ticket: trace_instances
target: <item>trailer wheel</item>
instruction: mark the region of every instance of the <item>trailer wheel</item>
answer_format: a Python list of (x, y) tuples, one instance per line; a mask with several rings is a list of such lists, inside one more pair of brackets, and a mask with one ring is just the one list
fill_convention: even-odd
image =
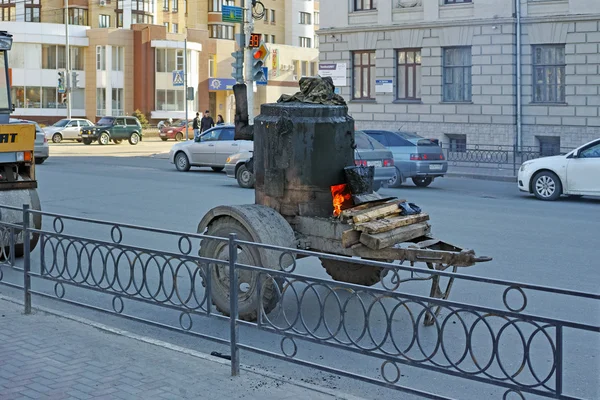
[(364, 265), (356, 263), (321, 258), (321, 264), (329, 275), (336, 281), (338, 281), (366, 286), (372, 286), (378, 283), (381, 279), (387, 275), (388, 270), (383, 268)]

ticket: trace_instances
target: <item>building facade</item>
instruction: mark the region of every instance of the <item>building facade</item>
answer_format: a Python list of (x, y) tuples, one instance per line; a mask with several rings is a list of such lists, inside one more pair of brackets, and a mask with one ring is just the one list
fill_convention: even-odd
[[(545, 153), (576, 147), (600, 135), (600, 0), (447, 0), (397, 0), (391, 1), (343, 0), (322, 3), (323, 15), (320, 32), (320, 63), (346, 63), (346, 85), (340, 88), (358, 128), (375, 128), (412, 131), (428, 137), (436, 138), (456, 148), (482, 144), (531, 146)], [(520, 38), (518, 32), (516, 6), (520, 3)]]
[[(105, 115), (130, 115), (138, 109), (154, 122), (169, 118), (184, 118), (186, 102), (191, 116), (197, 111), (210, 110), (213, 115), (221, 114), (228, 121), (233, 121), (234, 100), (231, 89), (232, 53), (237, 47), (234, 35), (242, 30), (240, 25), (222, 21), (222, 5), (241, 5), (239, 0), (71, 0), (68, 7), (70, 68), (74, 75), (71, 94), (71, 116), (96, 120)], [(12, 101), (16, 108), (14, 116), (50, 123), (66, 116), (65, 98), (58, 90), (58, 74), (66, 68), (66, 28), (64, 22), (65, 9), (63, 0), (29, 1), (6, 0), (0, 4), (1, 14), (0, 29), (13, 34), (14, 42), (9, 57), (12, 80)], [(315, 69), (319, 51), (315, 49), (315, 11), (318, 18), (318, 2), (302, 0), (265, 1), (264, 19), (256, 20), (254, 31), (262, 34), (270, 49), (268, 85), (255, 88), (258, 98), (264, 101), (274, 101), (283, 91), (287, 93), (297, 90), (297, 77), (287, 59), (295, 54), (300, 69), (306, 63)], [(293, 11), (300, 22), (300, 10), (310, 14), (310, 30), (286, 32), (286, 19)], [(193, 92), (193, 99), (187, 99), (182, 73), (187, 60), (187, 85)], [(309, 48), (299, 48), (299, 34), (309, 35), (312, 39)], [(282, 69), (278, 68), (281, 59), (287, 60)]]

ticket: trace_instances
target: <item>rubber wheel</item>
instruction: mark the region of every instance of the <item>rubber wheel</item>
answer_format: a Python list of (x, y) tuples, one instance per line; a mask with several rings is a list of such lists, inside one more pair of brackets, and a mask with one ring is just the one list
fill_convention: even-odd
[(140, 138), (139, 134), (134, 132), (134, 133), (131, 134), (129, 138), (129, 143), (132, 145), (137, 145), (139, 142)]
[(82, 140), (85, 146), (86, 145), (90, 145), (92, 144), (92, 140), (87, 138)]
[(186, 154), (182, 152), (180, 152), (176, 154), (175, 159), (175, 165), (177, 170), (180, 171), (184, 172), (189, 171), (191, 166), (189, 162), (189, 160)]
[(236, 173), (236, 178), (239, 186), (243, 188), (247, 188), (249, 189), (254, 188), (255, 181), (255, 177), (253, 173), (249, 171), (246, 165), (241, 165), (238, 169)]
[(175, 136), (175, 140), (178, 141), (184, 140), (183, 139), (183, 134), (180, 132), (178, 132)]
[(52, 137), (53, 144), (54, 143), (60, 143), (62, 140), (62, 135), (59, 133), (55, 133)]
[(402, 184), (402, 176), (400, 172), (396, 166), (396, 173), (395, 177), (389, 180), (388, 183), (388, 187), (393, 188), (397, 188), (401, 186)]
[(122, 143), (122, 139), (113, 139), (112, 141), (116, 144), (120, 144)]
[(169, 139), (167, 138), (161, 138), (162, 141), (166, 141)]
[(100, 145), (108, 145), (110, 142), (110, 135), (106, 132), (102, 132), (99, 137), (98, 141)]
[(418, 187), (426, 187), (430, 185), (433, 181), (433, 178), (429, 177), (415, 177), (413, 178), (412, 179), (413, 183)]
[(538, 173), (534, 177), (532, 186), (534, 195), (541, 200), (549, 201), (553, 201), (558, 199), (562, 193), (562, 185), (557, 175), (552, 172), (548, 171), (543, 171)]
[[(246, 321), (253, 321), (257, 319), (257, 313), (259, 308), (258, 293), (259, 273), (252, 271), (238, 269), (238, 283), (239, 287), (238, 308), (239, 318)], [(211, 299), (216, 308), (226, 316), (230, 316), (229, 275), (229, 267), (210, 263), (207, 272), (211, 274)], [(229, 217), (221, 217), (210, 224), (205, 235), (217, 237), (228, 237), (232, 233), (236, 233), (238, 239), (244, 241), (254, 241), (251, 235), (236, 219)], [(223, 260), (229, 260), (229, 247), (227, 241), (220, 241), (203, 239), (201, 245), (199, 253), (200, 257)], [(262, 307), (267, 314), (275, 308), (279, 300), (280, 288), (275, 287), (281, 283), (276, 283), (273, 279), (265, 280), (263, 274), (263, 285), (261, 289), (262, 301)], [(239, 263), (254, 266), (263, 266), (257, 247), (240, 245), (237, 251), (237, 259)]]
[[(41, 211), (41, 205), (37, 190), (33, 189), (34, 190), (30, 190), (31, 200), (30, 210)], [(41, 230), (42, 226), (42, 214), (30, 214), (33, 222), (33, 227), (38, 230)], [(15, 243), (14, 248), (15, 258), (23, 257), (24, 253), (24, 245), (21, 243)], [(30, 251), (33, 251), (36, 247), (39, 241), (39, 233), (31, 233), (30, 246)], [(4, 249), (3, 255), (0, 259), (3, 259), (5, 255), (7, 260), (10, 258), (10, 246), (6, 246)], [(15, 230), (15, 236), (20, 234), (23, 232), (20, 230)]]
[(38, 165), (39, 165), (43, 164), (46, 160), (46, 158), (36, 158), (35, 160), (35, 164)]
[(336, 281), (338, 281), (366, 286), (372, 286), (378, 283), (381, 279), (387, 275), (388, 270), (383, 268), (362, 265), (354, 263), (328, 259), (320, 259), (322, 265), (330, 276)]
[(223, 167), (211, 167), (212, 170), (216, 172), (220, 172), (225, 168)]

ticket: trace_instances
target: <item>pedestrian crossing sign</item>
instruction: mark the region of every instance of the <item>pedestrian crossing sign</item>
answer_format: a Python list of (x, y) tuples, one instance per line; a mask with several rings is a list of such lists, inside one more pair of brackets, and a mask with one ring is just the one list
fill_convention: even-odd
[(257, 85), (267, 85), (268, 83), (268, 67), (262, 67), (263, 73), (260, 79), (257, 81), (256, 82)]
[(173, 74), (173, 86), (184, 86), (184, 71), (182, 70), (176, 70), (172, 72)]

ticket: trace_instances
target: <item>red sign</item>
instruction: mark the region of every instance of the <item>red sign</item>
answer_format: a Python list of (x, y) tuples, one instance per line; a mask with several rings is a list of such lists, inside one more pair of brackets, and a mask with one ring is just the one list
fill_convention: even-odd
[(249, 44), (249, 48), (256, 48), (260, 46), (262, 34), (255, 33), (251, 33), (250, 38)]

